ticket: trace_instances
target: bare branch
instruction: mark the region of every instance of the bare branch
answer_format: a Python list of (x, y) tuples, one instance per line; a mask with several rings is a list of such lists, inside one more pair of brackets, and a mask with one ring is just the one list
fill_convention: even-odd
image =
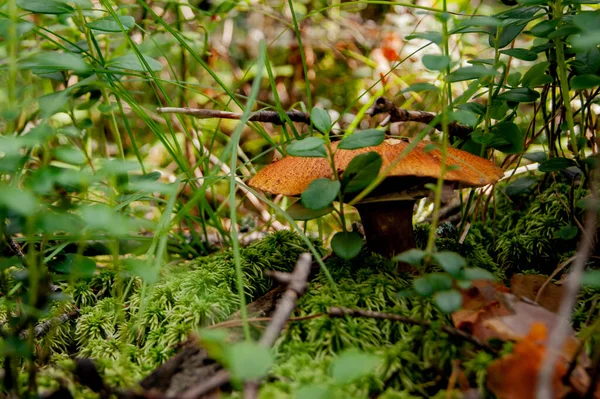
[[(418, 122), (426, 124), (430, 124), (438, 115), (430, 112), (422, 111), (412, 111), (396, 107), (391, 100), (384, 97), (379, 97), (371, 108), (367, 111), (367, 115), (374, 116), (378, 114), (387, 113), (388, 117), (381, 123), (382, 126), (396, 122)], [(465, 138), (473, 130), (471, 127), (460, 124), (456, 122), (451, 122), (448, 127), (450, 135), (459, 138)], [(432, 127), (439, 131), (442, 131), (442, 127), (441, 122)]]
[[(392, 101), (384, 97), (379, 97), (373, 106), (367, 112), (368, 115), (373, 116), (380, 114), (388, 114), (388, 116), (381, 124), (382, 126), (396, 122), (418, 122), (426, 124), (430, 124), (437, 116), (436, 114), (424, 111), (414, 111), (398, 108), (394, 105)], [(230, 112), (208, 109), (200, 109), (185, 107), (181, 108), (173, 107), (163, 107), (155, 109), (159, 113), (173, 113), (193, 116), (197, 118), (204, 119), (214, 118), (240, 120), (243, 113)], [(263, 110), (254, 113), (249, 120), (255, 122), (271, 123), (277, 125), (282, 125), (286, 122), (277, 111)], [(449, 123), (449, 131), (450, 135), (460, 138), (465, 138), (474, 130), (470, 127), (455, 122)], [(292, 122), (310, 124), (310, 114), (294, 110), (285, 113)], [(433, 127), (439, 131), (443, 130), (440, 122)]]
[[(155, 109), (159, 113), (174, 113), (188, 115), (201, 119), (208, 119), (213, 118), (238, 120), (242, 118), (242, 113), (229, 112), (209, 109), (205, 109), (168, 107), (163, 107)], [(255, 113), (251, 116), (249, 120), (254, 122), (271, 123), (277, 125), (283, 125), (286, 121), (281, 118), (278, 112), (274, 111), (263, 110)], [(310, 118), (309, 114), (303, 112), (292, 110), (285, 113), (292, 122), (298, 122), (306, 124), (310, 124)]]
[[(361, 317), (377, 319), (383, 319), (395, 321), (405, 324), (416, 326), (420, 326), (433, 329), (438, 327), (425, 320), (418, 320), (407, 317), (394, 314), (384, 313), (359, 309), (353, 309), (338, 307), (333, 307), (328, 309), (328, 315), (331, 317)], [(465, 332), (449, 326), (439, 326), (441, 330), (449, 335), (460, 338), (471, 343), (480, 348), (485, 350), (490, 353), (494, 354), (498, 353), (495, 349), (471, 335)]]
[[(312, 258), (309, 253), (302, 253), (299, 258), (294, 269), (293, 273), (269, 273), (273, 278), (278, 279), (287, 284), (287, 288), (279, 302), (275, 311), (259, 343), (262, 346), (269, 348), (274, 344), (287, 322), (295, 308), (299, 297), (305, 292), (311, 268)], [(222, 369), (208, 379), (195, 386), (192, 387), (179, 396), (181, 399), (197, 399), (230, 381), (231, 375), (228, 370)], [(252, 381), (246, 383), (244, 387), (244, 398), (256, 398), (258, 393), (259, 381)]]

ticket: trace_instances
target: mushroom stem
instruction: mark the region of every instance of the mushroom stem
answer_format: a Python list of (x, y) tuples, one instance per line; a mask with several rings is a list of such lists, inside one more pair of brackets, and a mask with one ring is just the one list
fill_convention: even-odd
[(355, 205), (360, 215), (362, 223), (365, 233), (368, 247), (373, 251), (387, 257), (391, 257), (412, 248), (415, 248), (415, 241), (413, 231), (412, 219), (415, 200), (405, 200), (399, 201), (394, 201), (359, 203)]

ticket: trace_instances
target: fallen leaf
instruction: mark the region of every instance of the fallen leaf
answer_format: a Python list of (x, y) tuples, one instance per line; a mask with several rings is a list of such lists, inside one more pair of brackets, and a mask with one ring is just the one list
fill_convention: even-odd
[[(542, 323), (534, 323), (531, 327), (529, 334), (515, 344), (513, 352), (493, 362), (488, 368), (487, 385), (491, 392), (495, 394), (498, 399), (535, 399), (536, 384), (546, 349), (547, 331), (546, 326)], [(568, 365), (562, 357), (557, 363), (552, 382), (555, 399), (564, 398), (571, 390), (563, 384), (562, 380), (567, 371)]]
[(515, 274), (511, 279), (511, 289), (512, 293), (518, 296), (525, 297), (535, 302), (537, 297), (537, 303), (543, 307), (553, 312), (557, 312), (560, 306), (561, 300), (564, 291), (563, 286), (552, 282), (549, 282), (539, 294), (541, 288), (549, 278), (547, 276), (531, 274)]

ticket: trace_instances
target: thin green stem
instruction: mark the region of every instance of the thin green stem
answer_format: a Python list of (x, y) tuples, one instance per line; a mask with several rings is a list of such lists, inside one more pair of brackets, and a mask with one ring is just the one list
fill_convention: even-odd
[[(427, 253), (432, 253), (435, 243), (436, 232), (439, 221), (439, 212), (441, 204), (441, 197), (443, 189), (444, 179), (447, 168), (446, 164), (448, 153), (448, 124), (449, 126), (448, 110), (452, 105), (452, 97), (451, 84), (443, 80), (444, 90), (442, 90), (442, 106), (441, 121), (443, 133), (442, 135), (441, 160), (441, 171), (435, 188), (434, 207), (426, 250)], [(442, 22), (442, 38), (444, 55), (449, 56), (448, 34), (447, 15), (443, 15)], [(443, 13), (446, 13), (447, 5), (445, 0), (443, 2)], [(445, 72), (449, 74), (449, 66)]]
[[(17, 67), (17, 51), (18, 47), (17, 26), (17, 7), (16, 0), (10, 0), (8, 6), (10, 19), (8, 27), (8, 71), (7, 94), (9, 107), (15, 107), (17, 103), (16, 98), (16, 84), (18, 68)], [(7, 125), (6, 133), (11, 134), (15, 128), (14, 115), (11, 115)]]
[(311, 96), (310, 81), (308, 75), (308, 71), (305, 54), (300, 31), (297, 20), (293, 5), (293, 0), (287, 0), (290, 8), (295, 34), (297, 38), (302, 64), (305, 81), (307, 100), (308, 110), (310, 111), (312, 108), (312, 101)]
[[(569, 92), (569, 87), (564, 50), (564, 42), (561, 37), (554, 38), (554, 40), (557, 63), (557, 72), (566, 116), (567, 124), (571, 137), (571, 144), (575, 158), (579, 158), (579, 148), (575, 131), (575, 126), (572, 107), (571, 106)], [(562, 0), (557, 0), (554, 4), (554, 19), (561, 21), (563, 14)]]
[(229, 145), (231, 150), (230, 163), (229, 189), (230, 219), (230, 233), (235, 264), (236, 276), (236, 282), (240, 303), (240, 311), (245, 339), (249, 341), (251, 340), (244, 290), (244, 277), (241, 262), (240, 247), (237, 229), (236, 192), (237, 149), (243, 129), (250, 117), (252, 108), (258, 95), (260, 88), (261, 78), (266, 58), (266, 46), (264, 41), (261, 41), (259, 57), (257, 63), (257, 72), (252, 87), (251, 93), (249, 97), (241, 119), (232, 135)]

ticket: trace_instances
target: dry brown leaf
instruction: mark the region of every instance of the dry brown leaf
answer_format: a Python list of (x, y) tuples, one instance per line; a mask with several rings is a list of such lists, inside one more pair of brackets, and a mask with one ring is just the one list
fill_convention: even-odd
[[(513, 294), (535, 301), (541, 288), (546, 282), (548, 278), (547, 276), (528, 274), (515, 274), (511, 279), (511, 290)], [(550, 282), (544, 287), (544, 288), (536, 302), (543, 307), (553, 312), (557, 312), (558, 311), (563, 293), (563, 286)]]
[[(500, 399), (535, 399), (536, 384), (546, 348), (547, 332), (546, 326), (542, 323), (534, 323), (531, 327), (529, 334), (519, 341), (515, 346), (513, 352), (493, 362), (488, 368), (487, 387)], [(557, 364), (552, 383), (555, 399), (564, 398), (571, 390), (563, 384), (562, 379), (566, 373), (568, 365), (561, 359)]]

